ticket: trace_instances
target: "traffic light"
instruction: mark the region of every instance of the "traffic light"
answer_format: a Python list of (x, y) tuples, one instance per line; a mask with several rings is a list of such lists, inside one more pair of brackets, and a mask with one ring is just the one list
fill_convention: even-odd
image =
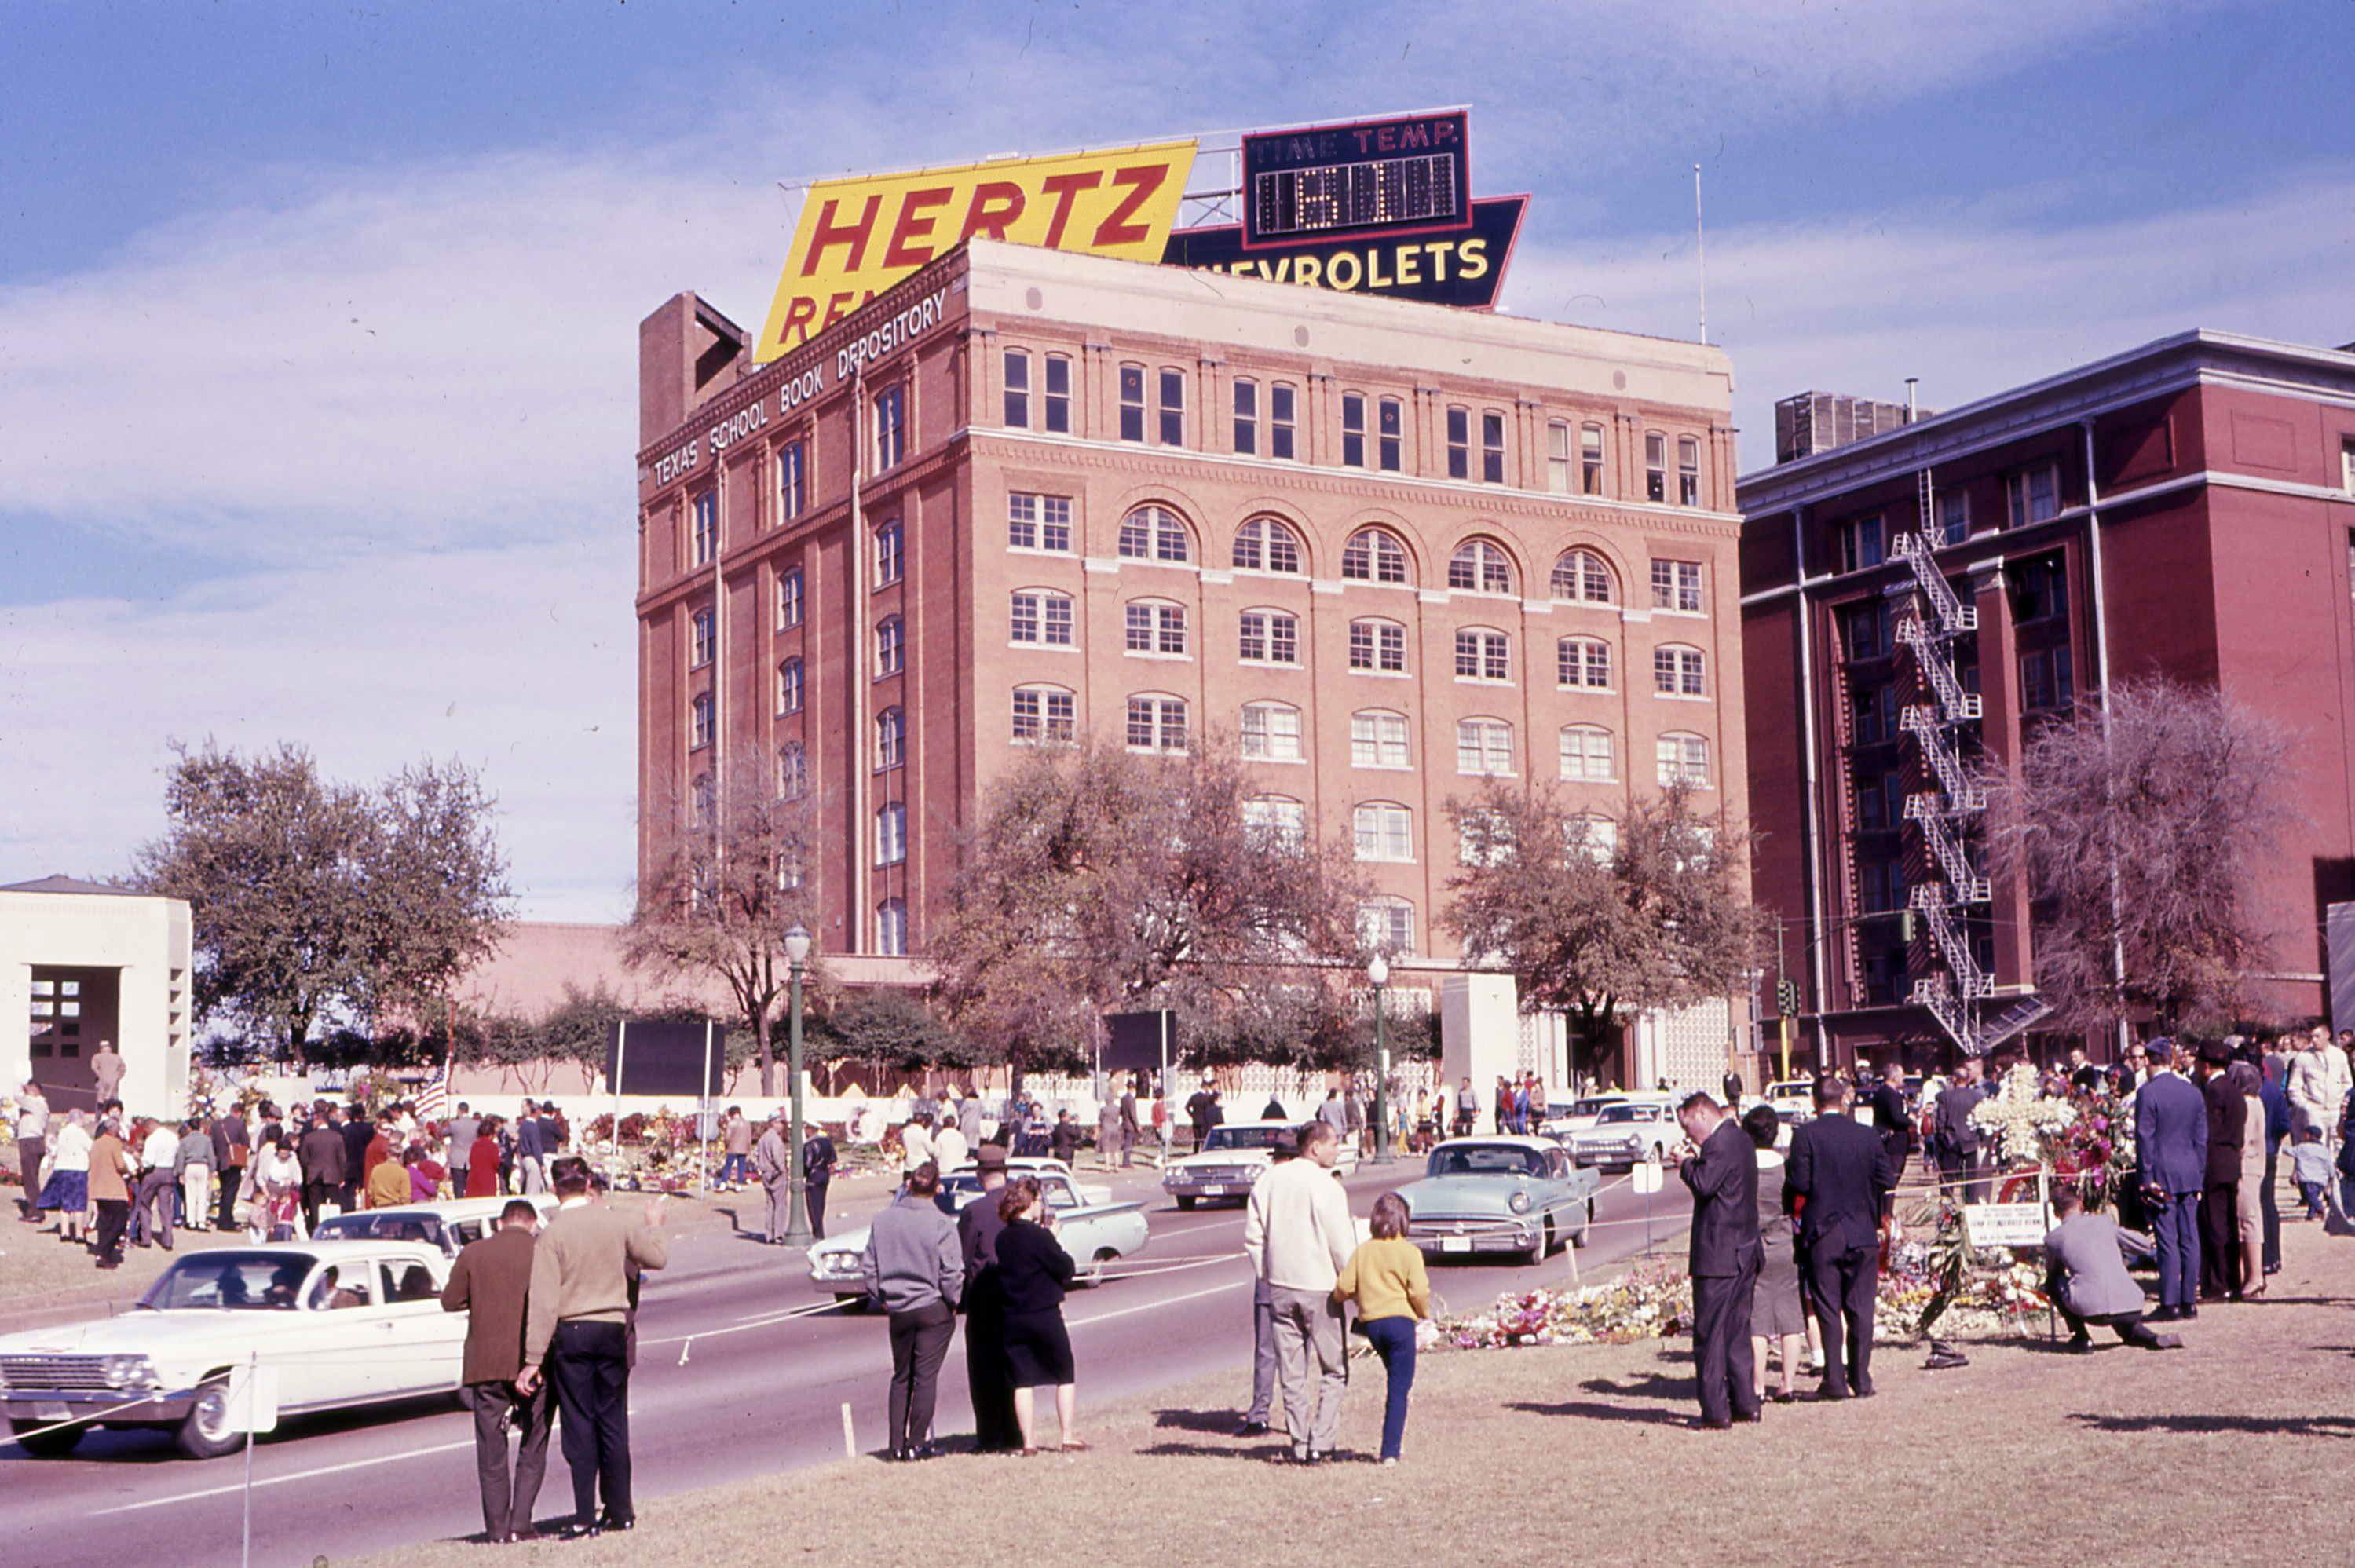
[(1779, 1015), (1785, 1017), (1796, 1016), (1799, 1010), (1799, 989), (1796, 980), (1785, 976), (1779, 984), (1777, 995)]
[(1910, 945), (1915, 939), (1915, 912), (1909, 907), (1901, 912), (1901, 938), (1903, 943)]

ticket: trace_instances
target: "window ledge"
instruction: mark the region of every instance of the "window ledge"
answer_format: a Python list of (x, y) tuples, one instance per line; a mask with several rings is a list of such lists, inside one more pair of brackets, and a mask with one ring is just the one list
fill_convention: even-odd
[(1658, 699), (1683, 702), (1706, 704), (1713, 699), (1706, 694), (1693, 694), (1663, 692), (1656, 690), (1653, 695)]
[(1516, 683), (1508, 677), (1496, 677), (1465, 676), (1458, 674), (1453, 677), (1456, 684), (1483, 686), (1494, 688), (1512, 688)]
[(1363, 771), (1390, 771), (1405, 773), (1413, 771), (1412, 763), (1361, 763), (1352, 761), (1352, 769)]
[(1244, 667), (1277, 670), (1301, 670), (1304, 667), (1298, 660), (1291, 661), (1238, 656), (1237, 665)]
[(1061, 653), (1076, 653), (1080, 651), (1075, 643), (1029, 642), (1009, 639), (1007, 645), (1008, 648), (1028, 651), (1041, 651)]
[(1187, 654), (1178, 654), (1134, 649), (1124, 649), (1124, 656), (1159, 662), (1193, 662), (1193, 656)]
[(1401, 670), (1382, 670), (1351, 667), (1348, 671), (1350, 675), (1404, 680), (1412, 678), (1412, 672)]
[(1250, 763), (1277, 765), (1307, 765), (1305, 756), (1284, 757), (1255, 756), (1246, 752), (1241, 756), (1241, 760)]

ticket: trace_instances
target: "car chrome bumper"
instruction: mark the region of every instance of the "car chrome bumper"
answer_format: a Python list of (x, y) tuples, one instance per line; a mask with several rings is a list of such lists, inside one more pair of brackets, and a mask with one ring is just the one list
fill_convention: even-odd
[(186, 1417), (196, 1402), (196, 1392), (133, 1391), (37, 1391), (11, 1386), (0, 1399), (0, 1407), (10, 1421), (51, 1423), (106, 1413), (96, 1424), (118, 1424), (178, 1422)]
[(1534, 1213), (1516, 1220), (1464, 1219), (1410, 1221), (1406, 1237), (1423, 1252), (1441, 1254), (1501, 1251), (1521, 1251), (1534, 1245), (1541, 1232), (1542, 1219)]

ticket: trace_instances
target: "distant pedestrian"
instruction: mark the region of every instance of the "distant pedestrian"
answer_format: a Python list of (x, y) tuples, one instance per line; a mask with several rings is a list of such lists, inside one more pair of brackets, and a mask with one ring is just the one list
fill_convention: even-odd
[(1358, 1246), (1339, 1273), (1334, 1290), (1336, 1299), (1356, 1306), (1358, 1328), (1371, 1341), (1387, 1371), (1387, 1399), (1380, 1458), (1382, 1465), (1395, 1465), (1401, 1456), (1403, 1435), (1416, 1368), (1416, 1323), (1431, 1315), (1431, 1298), (1426, 1266), (1419, 1247), (1406, 1238), (1409, 1215), (1404, 1200), (1393, 1192), (1378, 1198), (1369, 1218), (1370, 1239)]
[(1098, 1130), (1098, 1155), (1103, 1168), (1109, 1170), (1117, 1166), (1121, 1142), (1121, 1123), (1118, 1099), (1110, 1093), (1108, 1085), (1106, 1097), (1100, 1103)]
[(791, 1148), (783, 1119), (773, 1118), (751, 1152), (752, 1170), (762, 1184), (765, 1198), (763, 1240), (770, 1245), (782, 1244), (788, 1231), (792, 1169)]
[(214, 1229), (226, 1232), (235, 1228), (234, 1212), (252, 1156), (252, 1136), (242, 1113), (234, 1108), (211, 1116), (207, 1126), (215, 1154), (215, 1173), (218, 1194), (217, 1214), (210, 1219)]
[(261, 1244), (279, 1239), (282, 1227), (287, 1239), (300, 1240), (307, 1235), (301, 1200), (304, 1189), (303, 1168), (293, 1152), (280, 1138), (265, 1135), (252, 1159), (246, 1230), (251, 1240)]
[(1138, 1114), (1135, 1080), (1131, 1078), (1126, 1083), (1119, 1100), (1119, 1128), (1122, 1167), (1125, 1168), (1133, 1167), (1135, 1149), (1143, 1131)]
[(807, 1221), (815, 1239), (825, 1240), (828, 1190), (838, 1158), (837, 1148), (822, 1124), (812, 1123), (803, 1147), (804, 1179)]
[[(525, 1392), (517, 1385), (522, 1372), (527, 1304), (533, 1272), (538, 1211), (519, 1197), (505, 1205), (497, 1231), (467, 1245), (458, 1255), (440, 1299), (445, 1311), (469, 1313), (462, 1371), (462, 1395), (473, 1413), (481, 1503), (487, 1543), (535, 1539), (533, 1510), (544, 1477), (553, 1404), (544, 1383)], [(510, 1478), (507, 1435), (512, 1428), (520, 1439)]]
[(1068, 1167), (1074, 1166), (1082, 1137), (1082, 1128), (1067, 1108), (1058, 1111), (1056, 1122), (1047, 1140), (1047, 1150), (1051, 1157)]
[(467, 1198), (485, 1198), (498, 1195), (501, 1183), (500, 1119), (495, 1115), (483, 1119), (477, 1125), (468, 1161), (464, 1194)]
[(118, 1101), (121, 1084), (126, 1073), (126, 1063), (110, 1040), (101, 1040), (97, 1051), (89, 1059), (89, 1067), (94, 1081), (95, 1102), (101, 1110), (111, 1103)]
[(1934, 1118), (1933, 1147), (1940, 1176), (1941, 1196), (1958, 1202), (1980, 1203), (1986, 1200), (1987, 1184), (1977, 1179), (1980, 1150), (1979, 1131), (1969, 1116), (1984, 1097), (1978, 1087), (1979, 1064), (1975, 1059), (1965, 1058), (1958, 1065), (1953, 1085), (1937, 1095)]
[(2201, 1046), (2198, 1072), (2207, 1115), (2206, 1169), (2200, 1210), (2200, 1296), (2205, 1300), (2238, 1299), (2248, 1281), (2241, 1277), (2238, 1213), (2243, 1142), (2250, 1138), (2246, 1098), (2229, 1076), (2232, 1061), (2231, 1048), (2222, 1040), (2210, 1040)]
[(1077, 1433), (1075, 1363), (1061, 1310), (1064, 1296), (1075, 1274), (1074, 1263), (1055, 1236), (1055, 1216), (1043, 1203), (1038, 1180), (1026, 1177), (1009, 1181), (997, 1199), (1005, 1225), (997, 1243), (1000, 1284), (1005, 1302), (1005, 1345), (1013, 1381), (1015, 1412), (1025, 1456), (1039, 1451), (1034, 1396), (1039, 1388), (1053, 1388), (1059, 1424), (1059, 1447), (1065, 1451), (1085, 1451), (1089, 1446)]
[(1337, 1088), (1328, 1088), (1327, 1095), (1317, 1110), (1316, 1119), (1331, 1129), (1337, 1138), (1348, 1137), (1349, 1134), (1348, 1107)]
[(723, 1189), (741, 1189), (746, 1179), (755, 1136), (754, 1127), (739, 1106), (730, 1105), (720, 1128), (723, 1162), (718, 1183)]
[(971, 1086), (967, 1086), (959, 1105), (957, 1116), (957, 1125), (969, 1149), (977, 1148), (983, 1140), (985, 1120), (980, 1098)]
[(181, 1198), (180, 1216), (182, 1227), (202, 1231), (208, 1228), (212, 1215), (216, 1157), (210, 1129), (204, 1119), (191, 1116), (182, 1125), (182, 1135), (174, 1156), (173, 1169)]
[(1347, 1374), (1344, 1327), (1332, 1290), (1357, 1242), (1346, 1194), (1330, 1172), (1337, 1161), (1339, 1135), (1330, 1123), (1319, 1118), (1300, 1128), (1300, 1158), (1271, 1167), (1253, 1186), (1247, 1204), (1243, 1244), (1256, 1274), (1270, 1285), (1280, 1385), (1294, 1460), (1313, 1465), (1328, 1458), (1337, 1434)]
[(87, 1112), (69, 1111), (54, 1127), (48, 1158), (49, 1173), (38, 1194), (37, 1210), (57, 1212), (59, 1219), (58, 1233), (62, 1241), (71, 1242), (86, 1240), (87, 1218), (91, 1209), (91, 1171), (94, 1120)]
[(920, 1108), (901, 1127), (903, 1170), (911, 1170), (918, 1165), (934, 1160), (934, 1154), (932, 1137), (926, 1120), (927, 1114)]
[(954, 1308), (963, 1293), (964, 1258), (954, 1222), (937, 1205), (941, 1172), (928, 1160), (909, 1171), (904, 1188), (871, 1223), (860, 1263), (868, 1295), (880, 1303), (889, 1316), (892, 1371), (888, 1395), (887, 1444), (890, 1459), (911, 1461), (932, 1457), (932, 1430), (939, 1372), (954, 1334)]
[(1186, 1102), (1186, 1109), (1191, 1129), (1193, 1143), (1193, 1152), (1199, 1153), (1210, 1125), (1209, 1115), (1211, 1097), (1209, 1088), (1206, 1085), (1198, 1089)]
[(38, 1223), (42, 1166), (47, 1157), (50, 1115), (48, 1105), (38, 1085), (29, 1080), (24, 1083), (17, 1101), (13, 1132), (19, 1157), (21, 1217), (27, 1223)]
[(515, 1129), (517, 1190), (527, 1197), (548, 1190), (546, 1132), (534, 1102), (527, 1098), (522, 1104)]
[(969, 1157), (969, 1146), (959, 1123), (952, 1118), (943, 1121), (933, 1136), (933, 1162), (943, 1175), (954, 1173), (966, 1163)]
[(2337, 1174), (2318, 1128), (2307, 1127), (2298, 1134), (2298, 1141), (2291, 1147), (2292, 1176), (2305, 1201), (2305, 1220), (2312, 1221), (2327, 1219), (2326, 1196)]
[(1455, 1095), (1455, 1112), (1454, 1136), (1460, 1137), (1469, 1136), (1476, 1121), (1479, 1108), (1478, 1097), (1470, 1077), (1466, 1076), (1462, 1079)]
[(474, 1115), (466, 1102), (461, 1100), (456, 1106), (456, 1112), (443, 1126), (450, 1186), (453, 1196), (463, 1197), (468, 1194), (473, 1151), (480, 1130), (481, 1119)]
[(175, 1168), (181, 1137), (172, 1123), (150, 1122), (138, 1147), (139, 1182), (133, 1196), (132, 1243), (144, 1249), (153, 1243), (168, 1252), (174, 1250), (178, 1189)]
[(1826, 1348), (1824, 1398), (1870, 1397), (1876, 1392), (1870, 1371), (1877, 1297), (1880, 1244), (1891, 1217), (1890, 1197), (1897, 1182), (1897, 1163), (1880, 1134), (1851, 1118), (1852, 1093), (1844, 1081), (1828, 1074), (1813, 1089), (1817, 1117), (1795, 1130), (1786, 1173), (1787, 1191), (1805, 1201), (1798, 1216), (1798, 1242), (1808, 1261), (1806, 1280), (1810, 1303), (1822, 1329)]

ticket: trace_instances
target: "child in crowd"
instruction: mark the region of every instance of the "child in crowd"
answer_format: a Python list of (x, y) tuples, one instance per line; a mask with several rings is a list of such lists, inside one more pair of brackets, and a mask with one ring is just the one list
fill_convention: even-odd
[(1386, 1193), (1375, 1202), (1370, 1218), (1370, 1239), (1358, 1247), (1339, 1275), (1334, 1291), (1336, 1299), (1357, 1304), (1359, 1330), (1370, 1340), (1388, 1371), (1388, 1388), (1380, 1463), (1394, 1466), (1401, 1456), (1403, 1431), (1415, 1370), (1417, 1320), (1430, 1317), (1430, 1289), (1425, 1264), (1419, 1247), (1406, 1238), (1409, 1214), (1405, 1203), (1396, 1193)]
[(2307, 1220), (2317, 1220), (2326, 1217), (2325, 1195), (2336, 1173), (2318, 1128), (2308, 1127), (2303, 1130), (2292, 1150), (2294, 1178), (2307, 1202)]

